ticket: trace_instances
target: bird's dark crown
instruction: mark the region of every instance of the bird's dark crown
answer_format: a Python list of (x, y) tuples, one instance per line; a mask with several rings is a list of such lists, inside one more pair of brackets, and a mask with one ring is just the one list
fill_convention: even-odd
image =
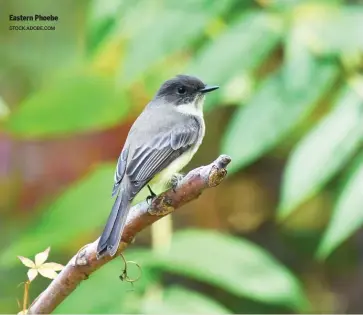
[(156, 95), (156, 97), (159, 97), (175, 95), (186, 96), (195, 94), (206, 86), (201, 80), (193, 76), (185, 75), (177, 75), (177, 76), (164, 82), (161, 86), (159, 90)]

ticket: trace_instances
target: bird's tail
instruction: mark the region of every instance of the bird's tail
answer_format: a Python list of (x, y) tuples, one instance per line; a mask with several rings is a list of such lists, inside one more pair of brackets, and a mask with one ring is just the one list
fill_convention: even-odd
[(114, 203), (110, 214), (102, 234), (99, 240), (97, 250), (97, 257), (100, 258), (108, 254), (112, 256), (116, 253), (121, 239), (122, 234), (130, 207), (131, 200), (130, 196), (130, 192), (126, 184), (121, 184), (121, 188)]

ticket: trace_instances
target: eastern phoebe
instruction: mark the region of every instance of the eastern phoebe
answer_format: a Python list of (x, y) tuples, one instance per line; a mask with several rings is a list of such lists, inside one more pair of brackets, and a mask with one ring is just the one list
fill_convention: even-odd
[(184, 75), (179, 75), (162, 84), (154, 98), (146, 107), (134, 123), (130, 130), (117, 164), (114, 179), (114, 184), (112, 196), (118, 194), (97, 247), (97, 254), (99, 258), (108, 254), (112, 256), (116, 253), (131, 204), (136, 195), (147, 185), (151, 194), (148, 198), (155, 196), (149, 185), (163, 186), (170, 185), (176, 187), (181, 175), (176, 175), (191, 159), (201, 144), (205, 133), (205, 125), (203, 115), (203, 105), (206, 93), (216, 90), (219, 86), (208, 86), (196, 77)]

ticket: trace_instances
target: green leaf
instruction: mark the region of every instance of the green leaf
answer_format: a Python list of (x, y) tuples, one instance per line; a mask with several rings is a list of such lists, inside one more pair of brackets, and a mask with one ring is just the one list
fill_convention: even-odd
[(284, 57), (284, 61), (282, 71), (284, 78), (284, 84), (289, 93), (300, 93), (301, 95), (305, 94), (310, 84), (310, 79), (314, 76), (317, 64), (315, 57), (307, 47), (301, 25), (297, 24), (296, 26), (291, 28), (285, 38)]
[(363, 51), (363, 38), (360, 30), (363, 28), (363, 10), (361, 6), (333, 6), (329, 5), (315, 8), (318, 9), (307, 17), (309, 19), (303, 20), (305, 37), (309, 39), (310, 47), (319, 54), (334, 54), (338, 55), (347, 53), (350, 54)]
[(200, 293), (182, 288), (183, 287), (173, 286), (175, 287), (168, 288), (163, 291), (163, 298), (161, 301), (158, 295), (156, 298), (152, 294), (143, 301), (142, 313), (147, 314), (230, 314), (232, 313), (217, 302), (206, 296)]
[[(154, 19), (151, 25), (148, 25), (148, 30), (144, 29), (132, 39), (127, 50), (127, 54), (123, 63), (124, 65), (122, 70), (123, 76), (122, 81), (127, 83), (136, 79), (151, 66), (160, 61), (166, 56), (188, 45), (195, 35), (202, 32), (207, 16), (196, 12), (176, 11), (167, 11), (165, 10), (160, 12), (157, 24)], [(147, 52), (145, 55), (145, 47), (147, 47)], [(188, 24), (184, 22), (188, 20)]]
[(206, 13), (211, 17), (217, 18), (228, 10), (235, 2), (235, 0), (231, 0), (211, 2), (210, 0), (201, 0), (197, 2), (193, 0), (186, 0), (182, 1), (178, 0), (163, 0), (164, 8), (174, 10), (182, 10), (186, 12), (190, 11), (191, 6), (193, 9), (193, 11), (202, 12)]
[(5, 126), (7, 130), (16, 135), (25, 138), (41, 138), (53, 136), (58, 136), (66, 134), (106, 128), (115, 124), (127, 113), (128, 108), (127, 103), (122, 95), (117, 95), (112, 82), (93, 76), (75, 76), (75, 77), (63, 79), (34, 94), (25, 100), (10, 116)]
[(30, 256), (49, 246), (53, 249), (59, 249), (65, 246), (70, 242), (99, 227), (106, 221), (108, 212), (112, 205), (113, 201), (111, 197), (112, 182), (114, 170), (114, 165), (105, 164), (100, 166), (85, 178), (72, 185), (50, 206), (45, 209), (42, 213), (28, 229), (19, 239), (12, 242), (0, 255), (0, 265), (8, 265), (15, 262), (17, 255)]
[(276, 1), (263, 1), (263, 4), (264, 8), (271, 10), (279, 10), (287, 12), (288, 14), (299, 8), (300, 5), (303, 9), (309, 6), (325, 5), (326, 8), (326, 4), (327, 5), (331, 6), (336, 4), (340, 4), (344, 0), (315, 0), (311, 1), (301, 0), (280, 0)]
[[(282, 10), (291, 10), (298, 5), (303, 2), (305, 1), (303, 0), (281, 0), (277, 1), (267, 1), (263, 2), (263, 6), (271, 10), (272, 9), (277, 10), (275, 9)], [(333, 0), (328, 0), (331, 1), (335, 1)]]
[(310, 113), (319, 97), (329, 89), (337, 76), (338, 70), (336, 66), (332, 64), (327, 64), (314, 60), (315, 64), (313, 72), (304, 86), (305, 93), (301, 93), (301, 84), (299, 92), (295, 89), (291, 93), (285, 86), (285, 79), (280, 72), (274, 73), (264, 81), (246, 106), (239, 107), (229, 124), (223, 139), (221, 151), (226, 154), (230, 155), (233, 161), (228, 172), (234, 172), (251, 163), (262, 155), (274, 146), (292, 130), (300, 120)]
[(88, 52), (92, 53), (97, 49), (100, 44), (110, 36), (114, 31), (118, 21), (121, 17), (120, 18), (120, 13), (125, 14), (125, 10), (130, 3), (131, 2), (119, 0), (110, 0), (106, 1), (100, 0), (92, 0), (89, 4), (89, 11), (87, 19), (87, 40)]
[[(225, 85), (230, 80), (237, 75), (243, 76), (247, 76), (265, 60), (269, 54), (277, 45), (281, 38), (283, 23), (281, 17), (277, 15), (264, 12), (253, 11), (243, 15), (220, 36), (211, 42), (199, 53), (190, 66), (189, 72), (204, 78), (211, 84)], [(228, 50), (228, 58), (226, 53)]]
[[(188, 230), (174, 234), (170, 251), (156, 255), (151, 252), (136, 255), (132, 257), (145, 268), (152, 267), (180, 274), (218, 287), (238, 296), (244, 296), (259, 301), (279, 305), (285, 305), (295, 310), (305, 310), (307, 302), (299, 282), (288, 269), (275, 260), (269, 253), (249, 241), (209, 231)], [(128, 260), (133, 256), (129, 250)]]
[(283, 182), (281, 203), (279, 208), (278, 215), (279, 219), (283, 219), (288, 215), (302, 202), (313, 195), (318, 191), (339, 171), (358, 149), (362, 133), (362, 101), (358, 95), (353, 91), (345, 87), (340, 96), (334, 109), (313, 129), (304, 138), (296, 147), (288, 161), (284, 175)]
[(323, 260), (344, 241), (360, 228), (363, 222), (363, 196), (362, 192), (363, 182), (363, 155), (360, 155), (351, 171), (348, 179), (341, 192), (333, 211), (332, 218), (318, 248), (317, 255), (318, 259)]
[[(147, 14), (138, 13), (143, 16), (141, 25), (137, 25), (137, 31), (133, 33), (132, 38), (128, 44), (127, 52), (120, 75), (120, 79), (123, 84), (127, 84), (138, 78), (144, 72), (167, 56), (179, 50), (186, 49), (193, 41), (203, 34), (205, 28), (209, 21), (224, 11), (231, 5), (232, 1), (216, 1), (212, 2), (205, 0), (196, 2), (188, 0), (189, 1), (165, 1), (164, 5), (156, 6), (154, 2), (149, 2), (149, 6), (144, 8)], [(139, 24), (140, 18), (132, 20), (134, 24)]]
[(1, 96), (0, 97), (0, 121), (2, 121), (4, 119), (9, 115), (10, 111), (8, 106), (5, 102)]

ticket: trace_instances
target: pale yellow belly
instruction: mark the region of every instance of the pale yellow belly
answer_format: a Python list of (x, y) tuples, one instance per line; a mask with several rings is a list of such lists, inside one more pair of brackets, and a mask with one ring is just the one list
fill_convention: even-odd
[[(175, 160), (165, 169), (155, 176), (149, 183), (150, 186), (155, 193), (159, 194), (164, 191), (170, 187), (170, 180), (173, 175), (178, 172), (185, 166), (189, 163), (198, 148), (197, 146), (187, 152), (186, 152)], [(144, 187), (136, 196), (133, 201), (132, 204), (138, 203), (146, 199), (146, 197), (150, 195), (148, 188)]]
[(190, 151), (186, 152), (175, 160), (165, 169), (157, 175), (151, 180), (150, 185), (156, 184), (157, 185), (163, 185), (167, 186), (168, 185), (173, 174), (177, 173), (185, 166), (189, 163), (193, 156), (196, 150), (188, 150)]

